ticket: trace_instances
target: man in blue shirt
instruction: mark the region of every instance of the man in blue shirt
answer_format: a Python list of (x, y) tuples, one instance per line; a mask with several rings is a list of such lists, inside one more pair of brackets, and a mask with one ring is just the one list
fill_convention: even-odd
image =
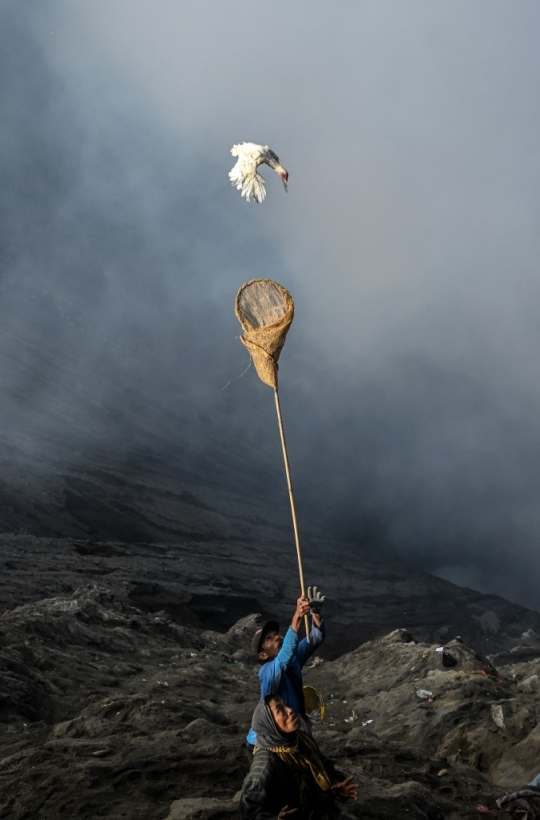
[[(252, 648), (260, 663), (259, 676), (261, 687), (261, 698), (273, 693), (278, 696), (301, 717), (303, 729), (312, 734), (305, 712), (302, 669), (304, 665), (326, 638), (326, 627), (321, 614), (322, 606), (325, 599), (316, 586), (308, 588), (308, 595), (301, 596), (297, 601), (296, 609), (289, 628), (283, 638), (280, 634), (279, 625), (276, 621), (268, 621), (253, 637)], [(300, 640), (299, 634), (304, 618), (310, 612), (312, 621), (309, 644), (306, 637)], [(247, 738), (248, 753), (252, 753), (256, 738), (254, 730), (250, 729)]]

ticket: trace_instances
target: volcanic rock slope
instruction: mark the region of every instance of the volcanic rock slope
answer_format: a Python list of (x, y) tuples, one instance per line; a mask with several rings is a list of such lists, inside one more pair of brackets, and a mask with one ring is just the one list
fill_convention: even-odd
[[(258, 694), (257, 668), (248, 649), (259, 615), (289, 616), (296, 596), (293, 566), (275, 544), (274, 560), (268, 561), (268, 545), (142, 545), (4, 536), (1, 543), (3, 612), (0, 619), (0, 818), (130, 818), (136, 820), (233, 817), (236, 811), (238, 794), (247, 766), (243, 741)], [(314, 729), (323, 749), (360, 780), (360, 801), (349, 809), (358, 818), (453, 818), (475, 816), (478, 803), (493, 807), (496, 796), (536, 775), (538, 755), (538, 615), (505, 602), (395, 569), (394, 576), (336, 553), (332, 562), (309, 567), (328, 596), (329, 639), (306, 674), (306, 681), (324, 694), (326, 719)], [(490, 660), (478, 651), (487, 646), (494, 650)]]

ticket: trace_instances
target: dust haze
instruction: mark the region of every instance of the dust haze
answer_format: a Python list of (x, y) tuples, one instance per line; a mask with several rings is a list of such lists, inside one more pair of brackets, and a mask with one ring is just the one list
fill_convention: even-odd
[[(444, 7), (422, 2), (271, 4), (245, 0), (191, 4), (163, 0), (157, 9), (137, 0), (95, 0), (91, 3), (5, 4), (0, 14), (0, 90), (3, 114), (0, 166), (0, 358), (3, 465), (14, 465), (24, 449), (45, 482), (68, 459), (82, 464), (114, 451), (124, 470), (134, 448), (186, 465), (240, 460), (246, 487), (256, 475), (270, 498), (285, 499), (271, 394), (250, 371), (236, 380), (248, 363), (232, 308), (236, 290), (247, 278), (271, 276), (291, 290), (297, 315), (281, 360), (280, 384), (297, 495), (304, 516), (316, 513), (326, 531), (449, 579), (539, 608), (540, 426), (537, 350), (539, 345), (539, 196), (538, 7), (535, 3), (457, 2)], [(268, 168), (265, 205), (247, 205), (228, 184), (231, 145), (242, 140), (268, 143), (290, 172), (289, 195)]]

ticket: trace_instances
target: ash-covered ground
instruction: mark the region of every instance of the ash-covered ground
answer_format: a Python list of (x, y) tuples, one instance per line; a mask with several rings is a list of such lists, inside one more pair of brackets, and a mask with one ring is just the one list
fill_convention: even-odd
[[(248, 647), (260, 616), (276, 615), (285, 625), (297, 593), (293, 561), (276, 543), (138, 544), (6, 535), (0, 539), (2, 613), (0, 617), (0, 817), (13, 819), (100, 818), (220, 820), (234, 815), (246, 766), (244, 738), (258, 694), (257, 666)], [(327, 717), (314, 730), (323, 750), (360, 781), (360, 800), (351, 810), (357, 818), (459, 818), (475, 816), (479, 803), (494, 807), (495, 797), (530, 780), (538, 771), (538, 674), (540, 662), (540, 616), (523, 608), (434, 579), (355, 560), (334, 545), (331, 561), (310, 562), (311, 582), (319, 583), (329, 598), (325, 606), (330, 636), (305, 678), (325, 695)]]

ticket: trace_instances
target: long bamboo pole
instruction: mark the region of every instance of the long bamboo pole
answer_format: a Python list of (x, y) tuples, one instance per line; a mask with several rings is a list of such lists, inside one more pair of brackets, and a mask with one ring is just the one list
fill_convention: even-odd
[[(281, 411), (278, 389), (274, 387), (275, 402), (285, 467), (291, 510), (298, 563), (299, 574), (300, 580), (301, 594), (305, 596), (305, 587), (302, 560), (297, 519), (292, 485), (290, 473), (289, 463)], [(305, 615), (305, 623), (306, 633), (308, 644), (310, 641), (310, 633), (309, 620), (307, 615)]]

